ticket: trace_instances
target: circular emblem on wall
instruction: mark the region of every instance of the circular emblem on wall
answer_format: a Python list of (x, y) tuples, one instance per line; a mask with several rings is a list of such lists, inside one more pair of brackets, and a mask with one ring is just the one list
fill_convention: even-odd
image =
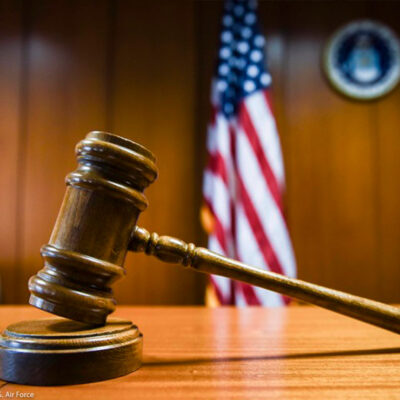
[(397, 38), (393, 31), (384, 25), (370, 20), (362, 20), (353, 22), (339, 29), (329, 41), (325, 49), (323, 64), (326, 75), (333, 86), (342, 93), (352, 98), (366, 100), (377, 98), (387, 93), (395, 87), (400, 78), (400, 46)]

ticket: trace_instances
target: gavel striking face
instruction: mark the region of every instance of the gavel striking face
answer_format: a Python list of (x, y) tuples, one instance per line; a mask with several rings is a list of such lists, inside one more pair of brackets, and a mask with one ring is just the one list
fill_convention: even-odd
[(377, 302), (249, 266), (168, 236), (159, 236), (136, 226), (139, 213), (148, 206), (143, 190), (157, 178), (157, 171), (154, 155), (142, 146), (131, 141), (105, 132), (91, 132), (76, 147), (78, 169), (66, 177), (67, 189), (49, 244), (42, 247), (41, 252), (46, 266), (29, 280), (29, 288), (31, 293), (30, 304), (48, 312), (90, 324), (104, 324), (107, 317), (115, 308), (111, 284), (125, 274), (123, 264), (127, 250), (143, 251), (164, 261), (183, 264), (201, 272), (221, 275), (293, 297), (395, 332), (400, 333), (400, 312), (399, 308)]

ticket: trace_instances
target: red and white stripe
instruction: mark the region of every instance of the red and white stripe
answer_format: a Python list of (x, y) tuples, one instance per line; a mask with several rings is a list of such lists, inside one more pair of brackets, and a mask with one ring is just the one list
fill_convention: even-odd
[[(239, 260), (250, 265), (293, 277), (296, 273), (296, 265), (289, 234), (283, 212), (282, 197), (284, 186), (284, 168), (279, 138), (267, 91), (261, 90), (245, 97), (239, 106), (236, 116), (229, 119), (219, 110), (216, 92), (212, 89), (212, 102), (214, 113), (208, 132), (207, 147), (209, 160), (204, 175), (203, 193), (205, 202), (214, 219), (214, 228), (209, 237), (209, 248), (216, 252)], [(285, 299), (279, 294), (238, 282), (233, 282), (226, 278), (212, 275), (211, 280), (220, 304), (279, 306), (285, 304)]]

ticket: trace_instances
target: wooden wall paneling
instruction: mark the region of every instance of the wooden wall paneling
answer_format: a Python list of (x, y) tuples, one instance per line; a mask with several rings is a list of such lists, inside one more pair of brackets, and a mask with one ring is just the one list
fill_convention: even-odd
[(289, 59), (286, 109), (290, 135), (290, 170), (289, 205), (300, 278), (320, 283), (366, 296), (377, 297), (376, 289), (378, 250), (377, 244), (376, 161), (375, 153), (376, 133), (373, 124), (373, 110), (370, 105), (352, 101), (341, 96), (329, 87), (322, 74), (320, 64), (323, 47), (330, 34), (342, 24), (354, 18), (363, 17), (363, 5), (359, 3), (286, 3), (290, 20)]
[[(211, 84), (214, 74), (218, 48), (219, 44), (220, 20), (223, 9), (223, 2), (219, 1), (209, 2), (201, 2), (197, 1), (195, 5), (196, 49), (196, 59), (197, 71), (195, 96), (196, 108), (195, 122), (196, 126), (195, 135), (196, 142), (194, 152), (195, 151), (197, 163), (196, 192), (197, 206), (200, 210), (202, 203), (202, 182), (204, 169), (207, 163), (207, 156), (206, 141), (209, 122), (211, 118), (211, 107), (210, 98)], [(207, 247), (207, 234), (201, 227), (198, 232), (197, 244)], [(205, 277), (205, 281), (209, 280)]]
[[(400, 197), (400, 115), (399, 111), (400, 103), (400, 90), (398, 86), (393, 92), (383, 98), (379, 99), (372, 104), (375, 109), (376, 115), (375, 126), (378, 131), (377, 140), (378, 180), (377, 192), (379, 208), (378, 221), (379, 261), (377, 268), (379, 274), (377, 282), (381, 300), (398, 303), (400, 299), (400, 217), (399, 201)], [(387, 24), (400, 38), (400, 22), (398, 17), (400, 9), (400, 4), (384, 1), (379, 3), (379, 7), (373, 7), (373, 4), (368, 4), (369, 12), (374, 19)]]
[(397, 89), (396, 91), (376, 105), (377, 109), (377, 122), (379, 129), (379, 141), (377, 150), (379, 159), (379, 185), (377, 189), (379, 198), (379, 235), (380, 261), (377, 266), (379, 273), (379, 279), (376, 281), (380, 291), (380, 296), (383, 301), (389, 301), (398, 303), (400, 299), (399, 289), (400, 283), (400, 210), (399, 206), (400, 190), (400, 159), (399, 155), (400, 143), (400, 136), (399, 132), (400, 122), (400, 118), (398, 110), (400, 103), (400, 91)]
[[(117, 134), (130, 138), (146, 146), (156, 154), (160, 173), (158, 179), (146, 192), (150, 206), (139, 218), (139, 223), (148, 229), (167, 234), (176, 235), (190, 241), (196, 239), (199, 226), (195, 185), (200, 184), (194, 180), (197, 175), (195, 156), (195, 82), (196, 76), (195, 53), (194, 3), (177, 1), (127, 2), (118, 0), (116, 13), (117, 17), (115, 47), (114, 81), (112, 130)], [(116, 299), (121, 303), (145, 303), (149, 304), (198, 303), (203, 301), (203, 293), (199, 289), (200, 276), (176, 266), (169, 266), (143, 255), (129, 254), (126, 261), (127, 277), (115, 285)]]
[(400, 99), (400, 89), (396, 91), (377, 103), (377, 123), (379, 131), (377, 151), (379, 160), (378, 172), (379, 176), (377, 191), (378, 191), (379, 212), (378, 217), (379, 231), (378, 244), (380, 249), (377, 270), (379, 275), (376, 284), (380, 291), (381, 300), (398, 303), (400, 299), (399, 289), (400, 285), (400, 210), (399, 206), (400, 192), (400, 159), (399, 155), (400, 143), (400, 117), (399, 113)]
[[(333, 171), (333, 187), (332, 198), (334, 202), (331, 206), (330, 235), (331, 235), (329, 259), (331, 263), (329, 270), (329, 278), (338, 288), (371, 298), (380, 299), (377, 283), (379, 276), (379, 230), (378, 224), (379, 204), (377, 200), (378, 179), (377, 140), (378, 132), (375, 125), (376, 115), (374, 108), (370, 103), (349, 100), (337, 95), (331, 102), (332, 120), (329, 126), (332, 130), (331, 167)], [(368, 17), (368, 10), (365, 3), (358, 4), (344, 3), (336, 11), (336, 17), (330, 20), (338, 26), (356, 19)], [(333, 7), (331, 12), (335, 15)]]
[(18, 201), (19, 169), (21, 160), (19, 156), (20, 132), (20, 118), (22, 65), (23, 30), (21, 2), (17, 1), (1, 0), (0, 5), (0, 130), (0, 189), (1, 193), (0, 210), (1, 227), (0, 232), (0, 302), (11, 303), (16, 299), (16, 292), (15, 288), (16, 282), (17, 257), (18, 245), (17, 241), (19, 216), (18, 211)]
[(27, 116), (24, 143), (25, 170), (22, 181), (24, 186), (21, 195), (24, 201), (22, 209), (23, 225), (20, 240), (20, 260), (22, 272), (18, 289), (18, 302), (26, 302), (28, 297), (27, 279), (43, 265), (38, 251), (42, 244), (47, 243), (58, 212), (65, 189), (64, 176), (75, 168), (76, 162), (74, 151), (75, 144), (91, 129), (105, 129), (107, 37), (109, 29), (108, 13), (109, 5), (107, 1), (91, 1), (81, 2), (59, 1), (55, 2), (47, 1), (24, 3), (29, 7), (30, 21), (28, 56)]
[[(160, 177), (147, 193), (151, 205), (138, 221), (147, 228), (205, 244), (206, 238), (199, 225), (198, 209), (201, 201), (201, 181), (205, 158), (206, 125), (209, 119), (209, 90), (215, 59), (222, 2), (198, 2), (170, 1), (135, 2), (110, 0), (77, 2), (47, 0), (16, 2), (0, 0), (0, 137), (1, 151), (0, 185), (3, 194), (0, 209), (2, 228), (0, 232), (0, 268), (5, 302), (26, 302), (28, 296), (26, 281), (42, 264), (38, 248), (48, 240), (64, 191), (64, 176), (75, 167), (74, 146), (90, 129), (107, 129), (147, 145), (158, 157)], [(286, 203), (288, 224), (292, 234), (300, 278), (386, 301), (398, 301), (400, 214), (397, 199), (399, 195), (398, 116), (399, 90), (378, 101), (364, 104), (346, 99), (329, 87), (320, 68), (321, 52), (327, 39), (340, 25), (356, 18), (370, 17), (387, 23), (399, 34), (395, 2), (260, 2), (261, 23), (267, 36), (267, 48), (274, 85), (272, 91), (275, 114), (283, 147), (287, 184)], [(168, 266), (142, 255), (128, 255), (127, 276), (115, 289), (118, 300), (123, 303), (202, 303), (205, 278), (180, 267)]]
[[(196, 180), (197, 184), (197, 191), (196, 196), (198, 200), (198, 209), (202, 207), (203, 196), (202, 191), (203, 173), (208, 161), (206, 143), (209, 123), (211, 119), (212, 112), (210, 99), (211, 97), (211, 85), (215, 70), (219, 44), (220, 27), (221, 17), (223, 10), (223, 1), (215, 1), (213, 2), (195, 2), (196, 8), (195, 12), (196, 34), (196, 63), (197, 67), (196, 92), (196, 102), (197, 106), (196, 119), (196, 147), (195, 152), (198, 163), (197, 169), (198, 173)], [(208, 236), (203, 227), (199, 228), (197, 242), (200, 246), (208, 247)], [(205, 286), (209, 280), (208, 276), (204, 276)]]
[[(285, 14), (287, 27), (287, 54), (285, 70), (285, 120), (286, 164), (288, 213), (290, 217), (289, 223), (298, 267), (298, 275), (303, 279), (309, 279), (314, 282), (327, 283), (325, 276), (326, 266), (322, 265), (326, 258), (324, 253), (329, 241), (325, 232), (326, 224), (323, 208), (328, 197), (326, 186), (322, 186), (321, 182), (327, 181), (326, 160), (329, 147), (326, 138), (319, 131), (325, 132), (326, 123), (324, 114), (319, 112), (324, 103), (326, 95), (325, 83), (322, 79), (319, 66), (320, 60), (321, 39), (318, 38), (319, 32), (301, 32), (309, 24), (308, 9), (298, 6), (289, 5), (285, 3)], [(321, 87), (325, 90), (321, 92)]]

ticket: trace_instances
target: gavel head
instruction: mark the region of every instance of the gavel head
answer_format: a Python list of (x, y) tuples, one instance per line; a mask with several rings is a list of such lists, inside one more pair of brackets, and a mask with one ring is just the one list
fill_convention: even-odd
[(44, 260), (44, 268), (29, 280), (30, 304), (51, 313), (90, 324), (104, 324), (108, 314), (115, 310), (115, 302), (110, 285), (125, 274), (123, 264), (131, 235), (135, 226), (139, 213), (147, 207), (147, 201), (142, 191), (157, 178), (157, 172), (154, 155), (144, 147), (130, 140), (104, 132), (90, 132), (76, 147), (78, 168), (66, 177), (67, 190), (54, 228), (48, 244), (42, 247), (41, 254)]

